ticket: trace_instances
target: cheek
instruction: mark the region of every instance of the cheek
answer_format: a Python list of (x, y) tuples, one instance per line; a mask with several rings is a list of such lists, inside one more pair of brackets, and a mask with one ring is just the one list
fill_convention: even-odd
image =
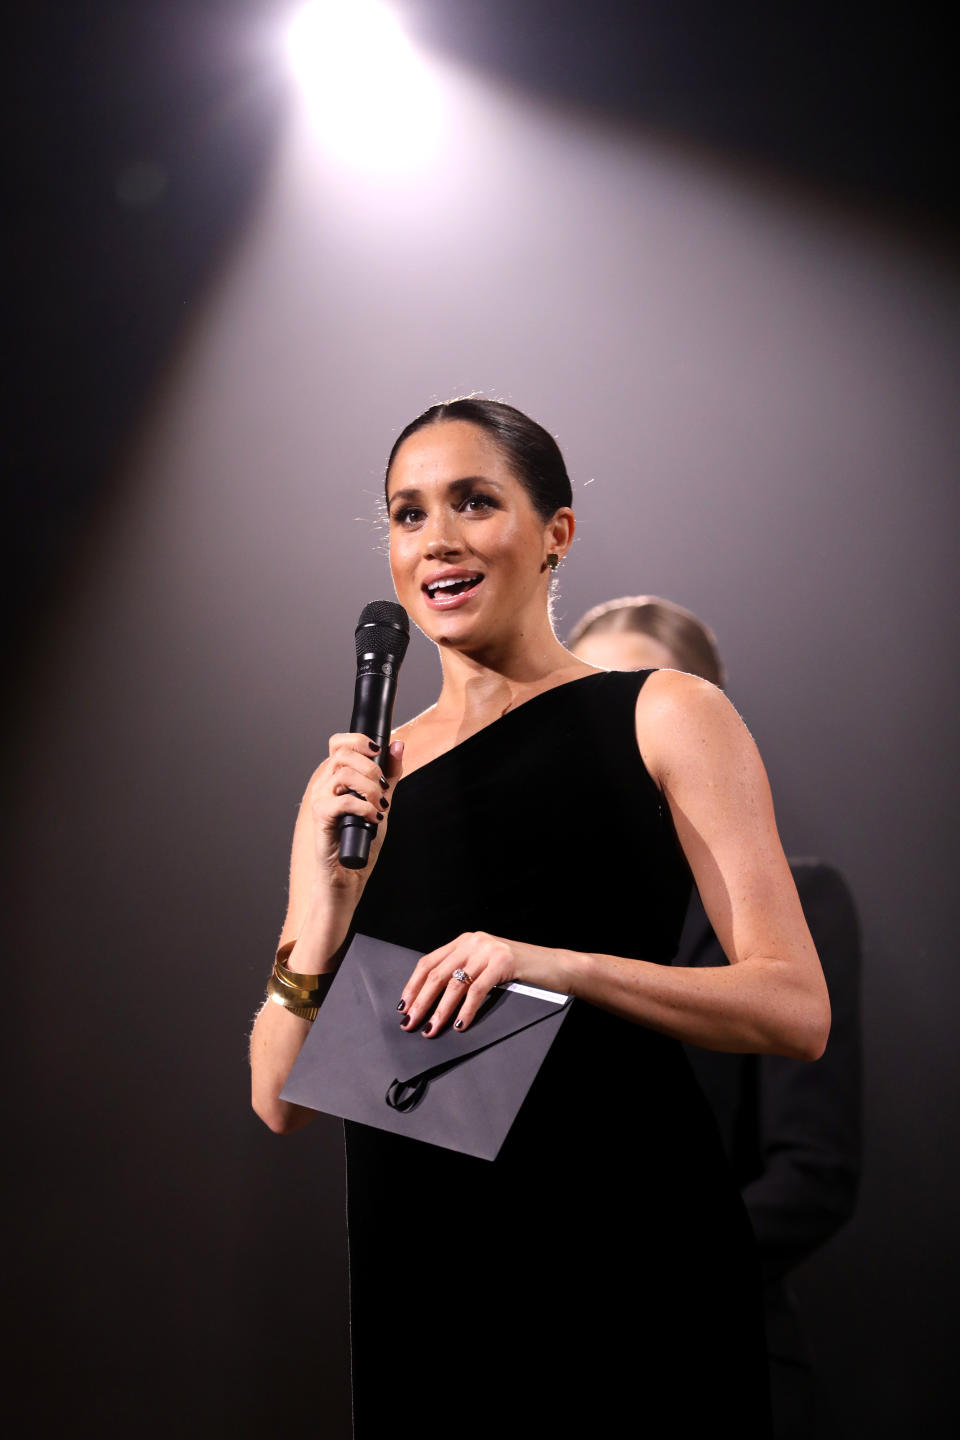
[(410, 534), (400, 529), (391, 526), (388, 536), (388, 558), (390, 566), (392, 572), (401, 572), (408, 561), (412, 548)]
[(532, 535), (522, 517), (510, 516), (490, 536), (486, 548), (491, 556), (511, 560), (518, 564), (522, 564), (531, 556), (538, 552), (538, 536)]
[(402, 566), (399, 548), (391, 537), (388, 546), (388, 565), (395, 589), (399, 589), (402, 579)]
[(525, 516), (515, 518), (503, 534), (503, 549), (515, 572), (524, 576), (535, 576), (539, 575), (543, 549), (542, 537), (539, 529), (532, 527)]
[(387, 558), (394, 589), (400, 602), (408, 607), (412, 604), (415, 593), (419, 593), (419, 587), (415, 584), (414, 575), (419, 562), (419, 548), (412, 537), (394, 533), (390, 537)]

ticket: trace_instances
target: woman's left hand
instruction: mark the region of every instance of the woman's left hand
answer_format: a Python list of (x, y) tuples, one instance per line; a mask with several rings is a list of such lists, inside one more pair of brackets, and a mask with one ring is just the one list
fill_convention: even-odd
[(453, 1027), (461, 1031), (467, 1028), (493, 988), (519, 980), (563, 993), (564, 974), (559, 952), (539, 946), (507, 940), (484, 932), (466, 932), (451, 942), (422, 957), (405, 987), (398, 1007), (404, 1015), (402, 1026), (411, 1033), (422, 1024), (424, 1035), (435, 1036), (456, 1016)]

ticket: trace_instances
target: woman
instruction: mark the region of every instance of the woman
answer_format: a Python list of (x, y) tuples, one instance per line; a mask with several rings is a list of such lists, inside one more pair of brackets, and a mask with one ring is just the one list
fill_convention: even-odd
[[(353, 1124), (347, 1124), (354, 1412), (357, 1440), (390, 1435), (410, 1423), (451, 1425), (458, 1434), (611, 1431), (667, 1408), (674, 1429), (728, 1420), (742, 1436), (767, 1434), (763, 1344), (749, 1227), (727, 1171), (718, 1137), (677, 1042), (817, 1057), (830, 1023), (823, 979), (776, 832), (763, 766), (740, 719), (715, 687), (672, 671), (612, 674), (579, 662), (556, 639), (549, 618), (549, 578), (574, 539), (569, 478), (553, 438), (513, 407), (474, 398), (432, 407), (401, 432), (387, 465), (391, 571), (399, 600), (440, 650), (444, 678), (437, 704), (395, 732), (386, 783), (364, 736), (337, 735), (306, 791), (293, 842), (289, 906), (279, 952), (288, 969), (310, 977), (335, 971), (351, 929), (416, 949), (424, 954), (397, 1001), (403, 1027), (435, 1034), (451, 1023), (466, 1029), (492, 986), (516, 979), (576, 997), (497, 1160), (490, 1163)], [(309, 1024), (278, 1005), (265, 1005), (252, 1033), (253, 1104), (273, 1130), (295, 1130), (311, 1115), (277, 1098)], [(670, 970), (689, 893), (691, 870), (732, 964), (712, 973)], [(337, 822), (347, 812), (381, 822), (367, 871), (344, 871), (337, 862)]]

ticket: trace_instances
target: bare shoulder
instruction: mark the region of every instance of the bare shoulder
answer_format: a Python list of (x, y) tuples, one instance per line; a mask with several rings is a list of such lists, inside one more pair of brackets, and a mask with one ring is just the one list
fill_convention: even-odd
[(436, 705), (434, 704), (394, 729), (391, 734), (391, 742), (400, 741), (404, 744), (403, 772), (406, 777), (433, 758), (435, 754), (446, 747), (443, 736), (438, 731), (436, 720)]
[(415, 734), (428, 728), (436, 710), (435, 702), (417, 715), (397, 726), (392, 730), (391, 739), (403, 741), (406, 745)]
[(680, 671), (665, 669), (654, 672), (640, 690), (636, 707), (637, 742), (648, 770), (662, 783), (666, 783), (679, 766), (685, 769), (696, 768), (721, 754), (730, 759), (756, 755), (755, 746), (743, 721), (725, 694), (709, 681)]

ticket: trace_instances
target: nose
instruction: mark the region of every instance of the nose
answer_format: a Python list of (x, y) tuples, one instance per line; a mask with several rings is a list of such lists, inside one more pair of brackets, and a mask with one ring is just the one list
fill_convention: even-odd
[(421, 533), (424, 558), (438, 559), (461, 554), (464, 548), (455, 516), (444, 508), (430, 515)]

